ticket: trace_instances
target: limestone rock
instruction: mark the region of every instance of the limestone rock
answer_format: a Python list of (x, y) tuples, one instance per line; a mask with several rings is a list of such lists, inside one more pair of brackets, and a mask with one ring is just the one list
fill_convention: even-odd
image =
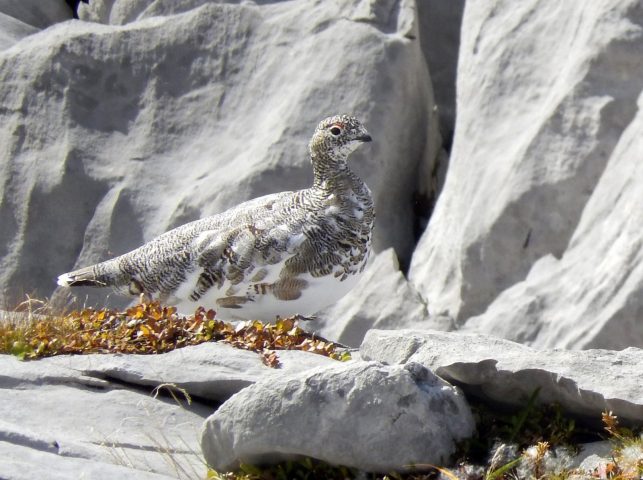
[(638, 100), (638, 112), (622, 135), (610, 158), (597, 186), (589, 199), (573, 236), (561, 259), (549, 255), (541, 259), (533, 266), (526, 279), (505, 291), (492, 303), (484, 314), (470, 319), (464, 326), (464, 330), (489, 333), (540, 348), (566, 348), (577, 349), (596, 348), (621, 349), (630, 346), (643, 348), (643, 228), (643, 187), (643, 165), (639, 154), (643, 149), (643, 93)]
[(456, 77), (462, 22), (465, 0), (453, 0), (446, 2), (442, 0), (422, 0), (417, 2), (421, 45), (428, 65), (434, 91), (435, 103), (439, 114), (440, 130), (445, 141), (449, 144), (452, 139), (455, 125), (456, 103)]
[(582, 459), (578, 466), (578, 473), (569, 477), (572, 480), (584, 480), (590, 478), (602, 477), (607, 478), (613, 476), (612, 471), (615, 464), (618, 468), (621, 476), (636, 478), (640, 473), (640, 465), (643, 458), (643, 447), (640, 442), (634, 442), (619, 449), (615, 457), (614, 452), (614, 445), (606, 441), (583, 445), (583, 449), (579, 455), (578, 461)]
[(84, 22), (65, 22), (24, 40), (8, 54), (0, 54), (1, 142), (5, 147), (0, 155), (2, 194), (0, 201), (0, 304), (12, 306), (27, 293), (40, 297), (51, 295), (57, 274), (121, 254), (182, 223), (222, 211), (246, 199), (273, 192), (303, 188), (313, 182), (306, 146), (318, 120), (341, 111), (354, 113), (364, 120), (375, 141), (351, 157), (353, 167), (373, 191), (378, 216), (374, 244), (377, 251), (393, 246), (404, 261), (409, 261), (413, 240), (412, 192), (418, 187), (418, 166), (432, 162), (426, 138), (436, 139), (437, 124), (431, 120), (432, 90), (417, 34), (417, 19), (412, 0), (389, 3), (389, 9), (374, 1), (238, 3), (200, 2), (128, 2), (90, 2), (91, 9), (121, 5), (123, 26)]
[(39, 0), (26, 0), (22, 1), (10, 0), (0, 0), (0, 51), (9, 48), (26, 36), (31, 35), (53, 24), (72, 18), (72, 12), (63, 0), (50, 0), (46, 2)]
[[(587, 5), (541, 0), (527, 4), (520, 2), (468, 2), (464, 12), (457, 84), (458, 113), (452, 154), (445, 185), (428, 227), (414, 253), (409, 277), (428, 302), (430, 313), (452, 315), (461, 325), (471, 316), (482, 314), (500, 293), (526, 278), (535, 263), (544, 256), (564, 257), (589, 232), (590, 224), (581, 220), (581, 215), (592, 219), (593, 228), (604, 235), (600, 243), (583, 249), (587, 270), (599, 265), (597, 276), (575, 276), (576, 271), (548, 266), (549, 274), (541, 274), (541, 284), (560, 294), (563, 285), (570, 290), (556, 299), (533, 292), (531, 283), (525, 290), (535, 301), (518, 300), (524, 307), (506, 329), (515, 330), (527, 308), (543, 311), (538, 317), (551, 324), (570, 313), (570, 299), (595, 298), (584, 303), (605, 311), (591, 313), (583, 306), (571, 314), (570, 324), (581, 318), (587, 325), (571, 334), (581, 337), (593, 328), (594, 314), (609, 316), (608, 285), (620, 275), (603, 275), (601, 263), (610, 261), (614, 270), (621, 266), (615, 257), (606, 261), (604, 245), (620, 238), (612, 253), (624, 259), (636, 249), (627, 245), (642, 242), (642, 231), (619, 238), (619, 229), (605, 230), (607, 217), (624, 219), (629, 214), (610, 210), (620, 195), (624, 205), (640, 204), (640, 196), (632, 196), (632, 190), (612, 190), (611, 203), (599, 199), (604, 190), (597, 187), (615, 155), (613, 150), (636, 115), (643, 74), (643, 13), (638, 0), (601, 1)], [(641, 314), (640, 282), (638, 273), (632, 278), (623, 273), (623, 294), (632, 304), (613, 316), (621, 347), (625, 330), (631, 329)], [(640, 163), (640, 148), (620, 149), (624, 157), (617, 161), (623, 166)], [(608, 341), (590, 340), (585, 346), (608, 346)], [(584, 342), (567, 340), (561, 345), (581, 348)], [(506, 303), (504, 321), (517, 298)], [(641, 262), (633, 256), (630, 263), (638, 272)], [(544, 304), (552, 300), (551, 310)]]
[[(0, 471), (3, 479), (34, 478), (43, 464), (55, 466), (61, 478), (78, 478), (73, 469), (92, 478), (177, 478), (204, 478), (204, 467), (197, 436), (204, 418), (211, 414), (215, 407), (203, 404), (209, 400), (215, 406), (245, 387), (260, 380), (275, 379), (312, 369), (340, 363), (323, 356), (300, 351), (278, 351), (281, 368), (275, 369), (263, 365), (257, 354), (219, 343), (206, 343), (157, 355), (123, 355), (119, 354), (58, 356), (22, 362), (11, 356), (0, 354)], [(189, 406), (182, 390), (193, 399)], [(167, 394), (173, 391), (180, 405)], [(163, 384), (158, 396), (152, 394)]]
[[(187, 472), (196, 478), (205, 474), (197, 442), (198, 428), (212, 409), (197, 402), (178, 404), (170, 398), (160, 397), (155, 398), (145, 392), (126, 389), (120, 384), (85, 376), (70, 369), (37, 361), (21, 362), (13, 357), (0, 354), (0, 470), (2, 477), (10, 479), (39, 478), (140, 478), (148, 479), (176, 478), (176, 471)], [(41, 475), (45, 466), (51, 470), (51, 474)]]
[(321, 355), (299, 351), (276, 351), (281, 365), (279, 369), (271, 368), (263, 364), (258, 353), (239, 349), (223, 343), (209, 342), (199, 345), (177, 349), (167, 353), (156, 355), (128, 355), (118, 354), (61, 356), (43, 359), (37, 363), (51, 366), (62, 371), (68, 370), (82, 374), (83, 378), (123, 382), (129, 385), (155, 387), (161, 384), (170, 384), (184, 389), (191, 395), (203, 399), (222, 402), (238, 391), (262, 379), (277, 377), (289, 373), (297, 373), (313, 368), (326, 365), (335, 365), (337, 361)]
[[(176, 476), (159, 474), (138, 470), (133, 470), (125, 466), (127, 461), (123, 457), (123, 465), (72, 456), (65, 454), (35, 449), (5, 440), (0, 442), (0, 470), (3, 480), (30, 480), (36, 478), (51, 480), (68, 480), (72, 478), (86, 478), (94, 480), (111, 480), (115, 479), (132, 480), (167, 480), (176, 479)], [(0, 434), (4, 433), (0, 427)]]
[(0, 10), (0, 51), (10, 47), (23, 38), (39, 31), (38, 29), (19, 20), (3, 13)]
[(599, 421), (602, 411), (610, 410), (622, 420), (632, 423), (643, 424), (643, 385), (641, 373), (643, 349), (629, 348), (622, 351), (598, 350), (573, 351), (565, 350), (538, 350), (509, 341), (483, 335), (429, 331), (402, 330), (398, 331), (371, 330), (367, 334), (360, 349), (363, 360), (374, 360), (390, 364), (419, 363), (446, 380), (460, 386), (464, 392), (482, 396), (490, 401), (523, 407), (526, 399), (539, 387), (538, 401), (545, 403), (558, 402), (566, 412)]
[[(122, 25), (129, 23), (138, 19), (145, 14), (146, 9), (154, 4), (155, 0), (93, 0), (88, 4), (81, 3), (78, 7), (78, 15), (81, 20), (114, 25)], [(207, 0), (202, 0), (199, 2), (189, 2), (193, 5), (206, 3)], [(171, 2), (171, 4), (183, 4), (186, 2)]]
[(372, 328), (385, 329), (393, 329), (419, 327), (427, 320), (427, 309), (422, 299), (400, 271), (396, 255), (392, 248), (377, 255), (353, 290), (334, 305), (327, 308), (318, 313), (315, 320), (305, 327), (318, 333), (324, 337), (351, 347), (358, 347), (367, 331)]
[(72, 18), (73, 13), (64, 0), (48, 0), (44, 2), (41, 0), (0, 0), (0, 12), (18, 20), (37, 29), (44, 29), (52, 25)]
[(206, 461), (219, 472), (234, 469), (241, 462), (252, 464), (276, 461), (298, 455), (310, 456), (333, 464), (353, 467), (367, 471), (389, 472), (420, 463), (442, 464), (454, 450), (454, 442), (469, 436), (475, 428), (470, 410), (459, 391), (419, 365), (410, 363), (405, 366), (384, 366), (376, 362), (351, 362), (257, 383), (234, 395), (206, 420), (202, 434), (202, 446)]
[(582, 444), (580, 447), (580, 451), (574, 458), (573, 468), (578, 468), (584, 472), (592, 472), (598, 465), (600, 460), (611, 455), (613, 445), (608, 440)]

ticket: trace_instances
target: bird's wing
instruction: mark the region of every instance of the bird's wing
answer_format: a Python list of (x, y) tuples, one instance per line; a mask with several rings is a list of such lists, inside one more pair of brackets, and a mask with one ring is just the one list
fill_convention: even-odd
[(189, 296), (191, 300), (196, 301), (212, 288), (221, 289), (226, 284), (229, 288), (244, 283), (261, 281), (265, 273), (264, 267), (282, 262), (305, 239), (301, 229), (306, 219), (301, 209), (293, 209), (293, 192), (285, 192), (259, 198), (245, 203), (218, 216), (195, 222), (190, 249), (193, 253), (192, 270), (199, 272), (199, 276)]
[[(111, 287), (126, 293), (128, 289), (133, 292), (141, 291), (164, 298), (173, 293), (186, 280), (186, 275), (198, 268), (206, 266), (214, 272), (235, 258), (232, 251), (225, 248), (231, 240), (238, 238), (234, 247), (242, 253), (242, 258), (247, 258), (247, 253), (242, 252), (249, 247), (247, 241), (244, 242), (244, 229), (265, 217), (270, 216), (271, 209), (282, 209), (291, 199), (293, 192), (282, 192), (250, 200), (220, 214), (208, 217), (185, 224), (161, 235), (132, 251), (107, 261), (62, 275), (58, 279), (59, 284), (64, 286), (87, 285)], [(237, 268), (245, 262), (232, 262)]]

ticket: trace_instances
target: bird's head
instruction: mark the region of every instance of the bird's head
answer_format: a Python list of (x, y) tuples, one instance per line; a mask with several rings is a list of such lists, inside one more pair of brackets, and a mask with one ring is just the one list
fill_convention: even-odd
[(349, 115), (339, 115), (323, 119), (317, 127), (309, 145), (311, 155), (313, 158), (321, 156), (339, 160), (343, 160), (362, 143), (372, 141), (371, 137), (366, 129), (358, 119)]

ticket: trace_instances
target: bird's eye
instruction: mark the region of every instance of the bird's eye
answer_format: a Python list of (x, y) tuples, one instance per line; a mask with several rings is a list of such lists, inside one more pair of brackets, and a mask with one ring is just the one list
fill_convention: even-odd
[(335, 136), (337, 136), (341, 134), (342, 130), (337, 126), (333, 126), (330, 130), (331, 134)]

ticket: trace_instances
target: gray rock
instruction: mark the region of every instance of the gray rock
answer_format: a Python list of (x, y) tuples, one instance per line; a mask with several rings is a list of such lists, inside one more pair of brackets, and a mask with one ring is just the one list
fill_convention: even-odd
[[(276, 351), (281, 365), (278, 370), (264, 365), (257, 353), (232, 347), (226, 344), (209, 342), (199, 345), (177, 349), (167, 353), (156, 355), (130, 355), (118, 354), (61, 356), (43, 359), (38, 362), (52, 368), (54, 372), (70, 371), (81, 374), (80, 380), (101, 380), (124, 382), (130, 385), (156, 387), (162, 384), (170, 384), (186, 390), (190, 395), (203, 399), (221, 402), (240, 390), (262, 379), (280, 377), (288, 373), (297, 373), (313, 368), (326, 365), (336, 365), (337, 361), (321, 355), (300, 351)], [(48, 374), (53, 373), (47, 368)]]
[(206, 420), (202, 434), (202, 448), (208, 464), (220, 471), (232, 470), (242, 462), (253, 464), (278, 461), (301, 455), (313, 457), (333, 464), (353, 467), (367, 471), (381, 471), (404, 470), (414, 464), (425, 463), (442, 464), (454, 450), (454, 442), (469, 436), (474, 428), (473, 418), (468, 406), (459, 391), (420, 365), (384, 366), (376, 362), (353, 362), (287, 376), (277, 380), (259, 382), (234, 395)]
[(421, 297), (409, 283), (399, 269), (397, 258), (392, 248), (378, 254), (369, 265), (364, 275), (352, 291), (335, 304), (323, 310), (316, 315), (316, 320), (305, 327), (315, 331), (324, 337), (352, 347), (358, 347), (367, 331), (372, 328), (385, 329), (393, 329), (419, 327), (427, 321), (428, 313)]
[[(188, 474), (195, 478), (204, 475), (204, 468), (198, 445), (198, 428), (212, 409), (196, 402), (177, 404), (174, 400), (151, 396), (145, 392), (125, 389), (122, 385), (86, 376), (62, 366), (40, 361), (22, 362), (10, 356), (0, 355), (0, 470), (3, 478), (79, 478), (86, 474), (88, 478), (186, 478)], [(45, 466), (53, 470), (51, 474), (41, 475)]]
[(38, 29), (21, 21), (3, 13), (0, 10), (0, 50), (7, 49), (23, 38), (39, 31)]
[(590, 443), (582, 444), (580, 451), (575, 457), (572, 467), (577, 468), (584, 472), (593, 471), (604, 458), (610, 456), (613, 446), (612, 442), (606, 441), (599, 441)]
[(308, 186), (313, 179), (306, 146), (319, 119), (339, 111), (353, 112), (365, 122), (375, 142), (352, 157), (353, 167), (372, 188), (378, 214), (374, 245), (378, 251), (391, 246), (408, 262), (413, 244), (412, 192), (419, 186), (418, 169), (430, 171), (437, 148), (437, 122), (432, 122), (432, 88), (418, 39), (416, 14), (412, 0), (383, 3), (375, 0), (328, 2), (295, 1), (260, 4), (204, 2), (90, 2), (90, 7), (107, 8), (109, 16), (130, 3), (132, 11), (118, 13), (122, 26), (83, 22), (65, 22), (24, 40), (8, 55), (0, 55), (1, 142), (5, 147), (0, 155), (2, 194), (0, 201), (0, 303), (11, 306), (27, 292), (39, 297), (51, 295), (56, 275), (127, 251), (179, 224), (221, 211), (251, 197)]
[(465, 0), (453, 0), (446, 2), (442, 0), (423, 0), (417, 2), (419, 22), (420, 38), (423, 52), (427, 61), (434, 90), (435, 102), (439, 112), (440, 130), (448, 144), (452, 140), (455, 125), (456, 103), (456, 77), (462, 22)]
[[(114, 25), (123, 25), (136, 20), (143, 16), (146, 9), (155, 3), (155, 0), (128, 0), (124, 1), (118, 0), (92, 0), (91, 3), (83, 4), (82, 2), (78, 7), (78, 15), (81, 20)], [(184, 5), (187, 2), (170, 2), (174, 4)], [(198, 4), (206, 3), (207, 0), (201, 0)], [(197, 2), (193, 1), (188, 3), (196, 4)]]
[[(207, 400), (219, 403), (245, 387), (260, 380), (278, 378), (326, 365), (338, 365), (336, 361), (320, 355), (298, 351), (278, 351), (281, 368), (275, 369), (263, 365), (258, 354), (219, 343), (207, 343), (158, 355), (125, 355), (117, 354), (60, 356), (22, 362), (11, 356), (0, 355), (0, 468), (3, 478), (33, 478), (39, 471), (37, 465), (32, 468), (24, 466), (33, 461), (59, 465), (61, 478), (77, 478), (69, 473), (72, 468), (93, 478), (158, 478), (147, 472), (179, 478), (202, 478), (204, 467), (196, 435), (204, 418), (213, 412), (213, 407), (202, 404)], [(163, 397), (152, 397), (150, 392), (161, 385), (160, 394), (174, 393), (181, 405)], [(185, 391), (193, 400), (190, 407), (181, 390)], [(107, 472), (102, 477), (94, 472), (101, 468)]]
[(394, 331), (371, 330), (367, 334), (359, 351), (364, 360), (374, 360), (390, 364), (419, 363), (446, 380), (459, 386), (465, 391), (495, 402), (524, 407), (526, 399), (539, 387), (538, 401), (546, 404), (556, 402), (568, 413), (600, 421), (602, 411), (610, 410), (625, 422), (643, 424), (643, 385), (641, 369), (643, 362), (643, 349), (629, 348), (622, 351), (596, 350), (577, 351), (557, 350), (537, 350), (513, 342), (484, 335), (408, 330)]
[(4, 388), (32, 388), (39, 385), (57, 385), (74, 386), (79, 388), (88, 387), (102, 390), (114, 387), (108, 380), (83, 374), (80, 368), (72, 368), (76, 358), (79, 364), (84, 364), (90, 362), (93, 356), (83, 360), (81, 356), (66, 356), (47, 358), (36, 361), (19, 361), (16, 357), (9, 355), (0, 355), (0, 385)]
[[(586, 275), (576, 276), (577, 271), (551, 268), (545, 281), (558, 296), (551, 310), (545, 309), (552, 296), (537, 297), (528, 307), (544, 311), (538, 318), (544, 322), (557, 323), (568, 314), (577, 300), (594, 297), (591, 309), (579, 308), (563, 326), (569, 331), (578, 318), (587, 326), (568, 335), (582, 337), (594, 327), (595, 316), (606, 315), (612, 307), (623, 312), (611, 325), (621, 346), (640, 345), (641, 329), (633, 328), (641, 315), (641, 284), (638, 274), (631, 278), (623, 271), (622, 293), (608, 293), (610, 283), (619, 276), (588, 275), (593, 266), (619, 272), (618, 256), (625, 260), (643, 239), (641, 229), (613, 244), (621, 230), (604, 228), (608, 217), (626, 218), (630, 211), (614, 211), (614, 204), (599, 198), (606, 191), (596, 188), (616, 154), (614, 150), (625, 129), (634, 122), (643, 74), (643, 18), (639, 0), (624, 0), (586, 5), (539, 0), (533, 3), (468, 2), (464, 12), (457, 84), (458, 113), (453, 147), (446, 182), (429, 225), (413, 255), (409, 277), (428, 302), (431, 314), (450, 314), (462, 325), (470, 316), (481, 315), (500, 293), (526, 278), (535, 263), (544, 256), (564, 257), (579, 240), (585, 223), (580, 216), (593, 218), (593, 230), (605, 233), (600, 243), (583, 247)], [(622, 196), (622, 204), (640, 205), (640, 195), (613, 183), (612, 200)], [(640, 163), (640, 146), (627, 151), (621, 146), (622, 166)], [(522, 315), (527, 308), (525, 299), (513, 322), (497, 321), (511, 331), (522, 321)], [(614, 257), (605, 260), (603, 244), (612, 244)], [(606, 305), (608, 298), (629, 297), (618, 305)], [(629, 329), (637, 343), (625, 343), (624, 332)], [(505, 304), (506, 313), (515, 307), (514, 298)], [(641, 266), (640, 258), (634, 256), (629, 264)], [(587, 346), (608, 345), (592, 340)]]
[(37, 29), (44, 29), (52, 25), (72, 18), (72, 11), (64, 0), (49, 0), (45, 1), (39, 0), (0, 0), (0, 13), (10, 16), (20, 21)]
[[(577, 349), (596, 348), (621, 349), (627, 346), (643, 347), (643, 211), (640, 207), (643, 203), (643, 165), (639, 158), (643, 147), (643, 110), (639, 109), (637, 114), (623, 133), (585, 209), (569, 245), (561, 258), (546, 256), (535, 263), (525, 280), (504, 291), (489, 307), (484, 314), (470, 319), (464, 326), (464, 330), (488, 333), (541, 348), (564, 348)], [(638, 101), (638, 106), (643, 106), (643, 94)]]
[(578, 470), (583, 473), (575, 475), (570, 476), (570, 480), (584, 480), (593, 478), (590, 475), (596, 472), (600, 471), (601, 466), (605, 466), (610, 460), (595, 454), (586, 457), (582, 463), (578, 466)]
[(32, 322), (40, 318), (47, 318), (45, 317), (39, 317), (39, 314), (33, 312), (0, 310), (0, 324), (9, 324), (21, 326)]
[(2, 441), (0, 445), (0, 470), (3, 480), (31, 480), (35, 478), (51, 480), (68, 480), (74, 478), (85, 478), (95, 480), (111, 480), (115, 479), (132, 480), (162, 480), (177, 479), (175, 475), (165, 475), (131, 469), (125, 466), (126, 460), (122, 466), (111, 463), (58, 454), (35, 449), (8, 442)]
[(25, 0), (21, 1), (11, 0), (0, 0), (0, 51), (12, 46), (24, 37), (31, 35), (53, 24), (72, 18), (72, 11), (63, 0), (49, 0), (45, 2), (41, 0)]

